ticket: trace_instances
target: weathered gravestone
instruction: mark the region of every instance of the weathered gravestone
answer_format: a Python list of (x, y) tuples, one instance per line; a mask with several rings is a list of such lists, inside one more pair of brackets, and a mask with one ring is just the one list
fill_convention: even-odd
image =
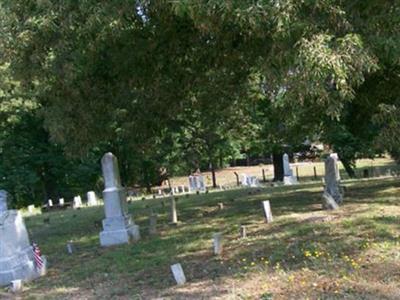
[(59, 198), (59, 206), (64, 206), (65, 204), (64, 198)]
[(0, 206), (2, 210), (0, 212), (0, 286), (8, 285), (15, 280), (31, 280), (42, 275), (42, 268), (45, 268), (45, 260), (43, 266), (39, 270), (35, 263), (33, 249), (30, 243), (27, 231), (21, 213), (16, 210), (4, 210), (7, 199), (7, 193), (4, 190), (0, 198)]
[(284, 178), (284, 184), (286, 185), (290, 185), (297, 184), (298, 182), (296, 177), (294, 175), (293, 177), (293, 172), (291, 168), (290, 167), (289, 158), (288, 154), (285, 153), (283, 156), (283, 160)]
[[(339, 175), (338, 167), (337, 162), (337, 158), (334, 156), (329, 156), (325, 161), (325, 187), (324, 194), (328, 194), (337, 204), (341, 204), (343, 200), (343, 197), (341, 193), (338, 179)], [(338, 207), (332, 207), (332, 205), (326, 200), (330, 198), (325, 196), (324, 201), (323, 207), (329, 209), (334, 209)]]
[(95, 192), (94, 191), (91, 191), (87, 192), (87, 202), (88, 206), (96, 206), (98, 204)]
[(222, 233), (220, 232), (213, 234), (213, 249), (214, 255), (221, 255), (223, 250), (222, 239)]
[(126, 192), (121, 183), (117, 158), (111, 153), (106, 153), (102, 159), (102, 170), (105, 184), (105, 188), (103, 192), (104, 205), (105, 209), (105, 218), (103, 221), (103, 230), (100, 234), (100, 242), (102, 246), (108, 246), (130, 242), (131, 240), (136, 241), (140, 239), (139, 226), (134, 224), (131, 217), (127, 212), (126, 196)]

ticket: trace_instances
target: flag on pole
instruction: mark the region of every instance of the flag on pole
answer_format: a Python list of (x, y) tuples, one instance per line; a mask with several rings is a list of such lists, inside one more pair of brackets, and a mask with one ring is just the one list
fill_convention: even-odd
[(33, 253), (36, 266), (37, 271), (38, 270), (41, 270), (43, 266), (43, 260), (42, 258), (40, 249), (36, 243), (33, 243), (32, 246)]

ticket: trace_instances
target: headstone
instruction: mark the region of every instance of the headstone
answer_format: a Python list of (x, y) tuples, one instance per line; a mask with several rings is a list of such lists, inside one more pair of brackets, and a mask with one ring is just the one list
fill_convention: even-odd
[(30, 243), (26, 227), (24, 221), (20, 212), (16, 210), (8, 210), (0, 213), (0, 286), (8, 285), (14, 280), (31, 280), (41, 275), (42, 269), (38, 269), (35, 263), (33, 249)]
[(33, 204), (28, 206), (28, 210), (29, 214), (33, 214), (35, 210), (35, 205)]
[(258, 187), (260, 186), (259, 181), (256, 176), (248, 176), (248, 175), (243, 173), (243, 174), (240, 175), (240, 179), (241, 183), (243, 186), (252, 187)]
[(7, 191), (3, 190), (0, 190), (0, 213), (8, 210), (8, 195)]
[(223, 250), (222, 239), (222, 233), (218, 232), (220, 233), (217, 233), (213, 234), (213, 243), (214, 255), (221, 255)]
[(324, 192), (330, 195), (336, 202), (338, 204), (342, 203), (343, 199), (343, 197), (340, 191), (339, 180), (338, 182), (337, 176), (338, 172), (336, 171), (338, 170), (337, 161), (335, 157), (329, 156), (325, 161), (325, 190)]
[(161, 196), (163, 195), (162, 190), (160, 188), (158, 191), (158, 195)]
[(205, 192), (206, 190), (204, 180), (204, 176), (200, 175), (193, 175), (189, 176), (189, 192)]
[(292, 176), (293, 174), (291, 167), (290, 169), (289, 157), (287, 153), (284, 153), (283, 156), (283, 162), (284, 176)]
[(272, 210), (271, 212), (270, 202), (267, 200), (262, 202), (264, 213), (265, 218), (267, 223), (271, 223), (273, 221)]
[(82, 206), (82, 201), (80, 196), (78, 195), (79, 196), (75, 196), (73, 200), (73, 207), (74, 209), (81, 208)]
[(156, 235), (157, 233), (157, 215), (155, 214), (151, 214), (149, 218), (149, 235)]
[(88, 192), (87, 193), (87, 200), (88, 206), (96, 206), (98, 204), (97, 201), (96, 195), (94, 191), (90, 191)]
[(175, 280), (178, 286), (179, 285), (184, 285), (186, 282), (186, 278), (181, 265), (180, 263), (176, 263), (178, 264), (171, 265), (171, 270), (173, 274)]
[(73, 249), (74, 251), (73, 247), (73, 243), (74, 242), (71, 241), (67, 242), (67, 250), (68, 254), (73, 254)]
[(48, 207), (53, 207), (53, 202), (50, 198), (48, 201)]
[(64, 206), (65, 205), (65, 201), (64, 198), (60, 198), (59, 201), (59, 206)]
[(219, 210), (223, 210), (224, 206), (224, 204), (222, 203), (218, 203), (218, 208)]
[(22, 280), (20, 279), (16, 279), (18, 280), (12, 280), (11, 283), (11, 291), (14, 293), (16, 293), (22, 290)]
[(172, 197), (170, 198), (171, 218), (171, 224), (177, 224), (178, 222), (177, 212), (176, 207), (176, 202), (174, 197)]
[(136, 241), (140, 239), (139, 226), (134, 224), (131, 217), (127, 212), (126, 193), (125, 189), (122, 187), (120, 177), (117, 158), (111, 153), (106, 153), (101, 160), (105, 187), (103, 194), (105, 213), (105, 218), (103, 221), (103, 230), (100, 234), (100, 244), (103, 246), (108, 246), (126, 243), (129, 243), (131, 240)]
[(297, 179), (293, 174), (293, 172), (291, 168), (290, 167), (289, 158), (288, 154), (285, 153), (283, 156), (283, 160), (284, 178), (284, 185), (294, 185), (298, 183)]
[(246, 226), (242, 225), (241, 227), (240, 225), (240, 234), (241, 238), (246, 238), (247, 236), (247, 230)]

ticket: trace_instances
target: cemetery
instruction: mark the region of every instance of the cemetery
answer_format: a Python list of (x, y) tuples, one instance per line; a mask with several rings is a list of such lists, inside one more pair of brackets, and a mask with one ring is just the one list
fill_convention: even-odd
[[(119, 298), (140, 296), (146, 299), (158, 298), (245, 297), (316, 298), (322, 296), (341, 297), (394, 299), (398, 292), (396, 262), (400, 233), (397, 223), (400, 213), (396, 205), (400, 185), (397, 177), (385, 176), (360, 180), (348, 179), (340, 181), (347, 191), (335, 210), (326, 209), (323, 195), (328, 194), (334, 201), (340, 192), (336, 180), (340, 170), (333, 157), (328, 157), (326, 161), (327, 172), (325, 181), (308, 181), (294, 185), (271, 186), (268, 182), (257, 187), (242, 186), (223, 191), (216, 189), (210, 193), (168, 196), (170, 203), (161, 206), (162, 199), (149, 197), (144, 201), (138, 199), (128, 203), (120, 182), (117, 158), (108, 152), (102, 159), (105, 187), (103, 194), (104, 205), (93, 206), (87, 205), (78, 210), (72, 208), (45, 212), (31, 216), (28, 210), (21, 210), (30, 234), (39, 244), (48, 262), (48, 268), (40, 279), (30, 280), (40, 276), (25, 270), (26, 278), (22, 278), (22, 288), (16, 292), (3, 290), (0, 295), (6, 297), (11, 293), (37, 298), (44, 296), (48, 298)], [(26, 235), (19, 243), (26, 249), (29, 244)], [(2, 256), (7, 255), (8, 243), (2, 243)], [(3, 285), (6, 276), (2, 270)], [(20, 223), (23, 216), (19, 213)], [(383, 277), (392, 279), (383, 281)]]
[(0, 299), (261, 299), (305, 299), (400, 300), (400, 1), (348, 1), (158, 0), (80, 1), (15, 0), (0, 2)]

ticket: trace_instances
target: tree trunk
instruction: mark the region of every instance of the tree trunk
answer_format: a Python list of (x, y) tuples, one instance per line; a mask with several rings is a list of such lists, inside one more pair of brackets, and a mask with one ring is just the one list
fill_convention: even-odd
[(283, 161), (283, 153), (281, 152), (274, 152), (273, 155), (274, 176), (273, 182), (274, 181), (283, 181), (284, 176)]
[(217, 187), (216, 178), (215, 168), (213, 163), (211, 161), (210, 166), (210, 167), (212, 175), (212, 180), (213, 188), (216, 188)]
[[(349, 160), (341, 158), (340, 158), (341, 162), (345, 169), (347, 173), (350, 178), (355, 178), (356, 176), (354, 169), (354, 167), (353, 163)], [(340, 155), (338, 156), (340, 157)]]

